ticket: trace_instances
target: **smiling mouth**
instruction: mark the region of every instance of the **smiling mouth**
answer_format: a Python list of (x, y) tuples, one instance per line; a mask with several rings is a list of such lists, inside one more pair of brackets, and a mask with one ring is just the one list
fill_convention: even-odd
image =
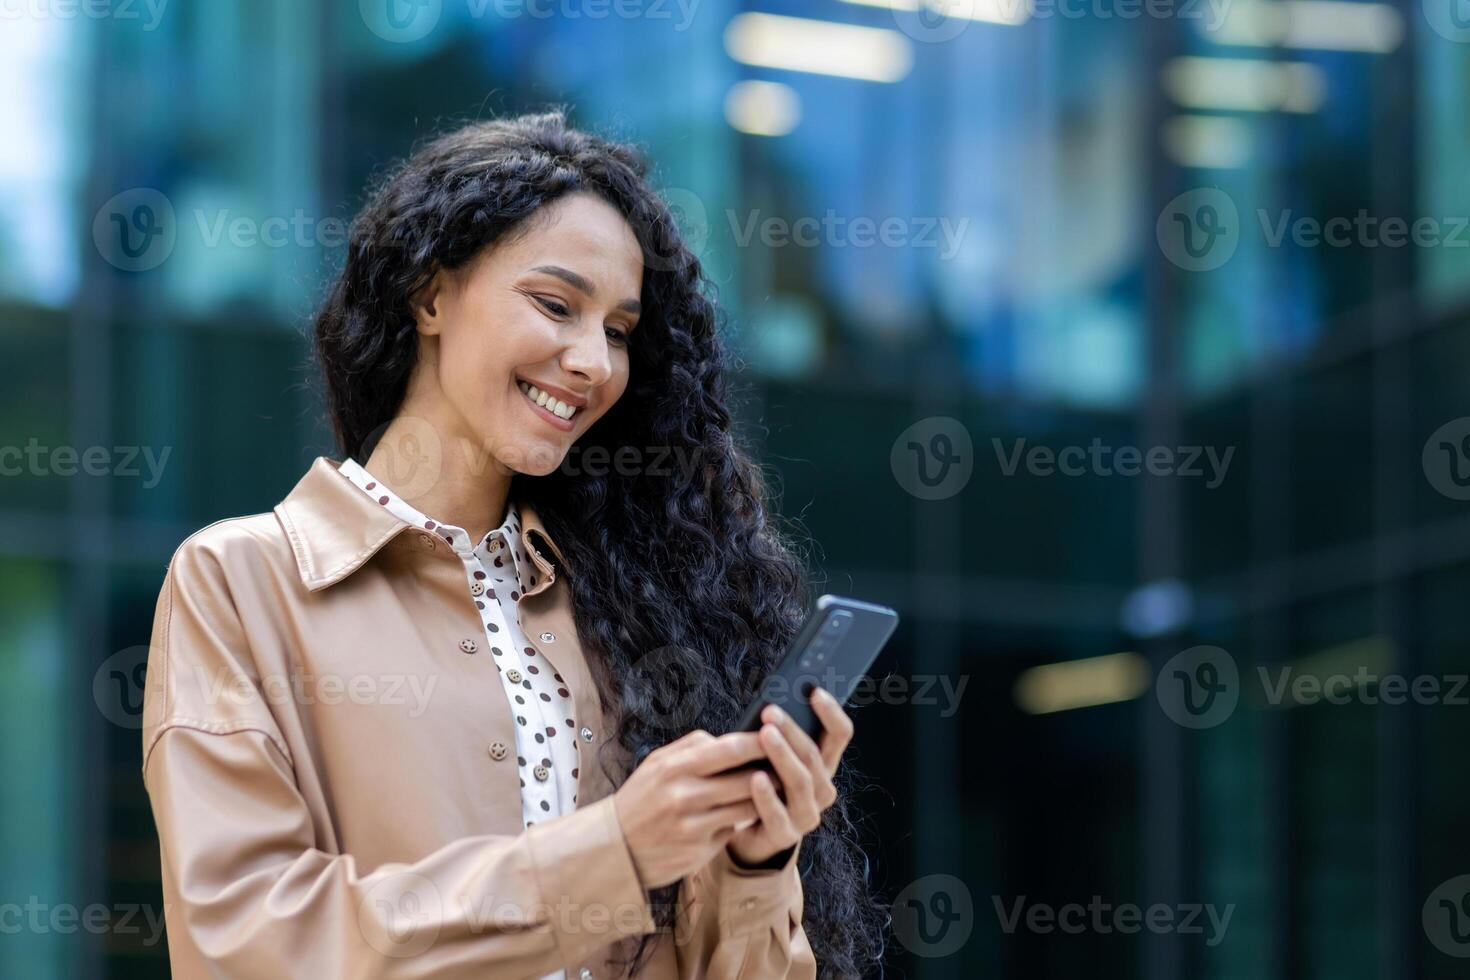
[(563, 425), (558, 427), (569, 428), (571, 420), (580, 409), (560, 401), (528, 383), (517, 379), (517, 386), (525, 396), (540, 412), (550, 416)]

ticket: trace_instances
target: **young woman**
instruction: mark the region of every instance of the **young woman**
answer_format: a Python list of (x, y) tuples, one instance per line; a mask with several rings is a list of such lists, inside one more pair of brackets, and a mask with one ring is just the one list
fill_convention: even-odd
[[(814, 741), (772, 706), (759, 734), (729, 731), (809, 607), (801, 566), (774, 527), (760, 471), (733, 439), (716, 313), (701, 272), (634, 150), (569, 128), (559, 112), (473, 125), (435, 140), (387, 176), (354, 226), (344, 267), (316, 321), (316, 350), (342, 461), (320, 457), (273, 512), (218, 522), (192, 535), (173, 556), (159, 598), (146, 683), (143, 774), (159, 830), (170, 954), (175, 976), (287, 978), (776, 978), (864, 976), (882, 958), (881, 921), (847, 812), (841, 760), (853, 723), (829, 695), (812, 698), (826, 730)], [(737, 768), (764, 759), (771, 774)]]

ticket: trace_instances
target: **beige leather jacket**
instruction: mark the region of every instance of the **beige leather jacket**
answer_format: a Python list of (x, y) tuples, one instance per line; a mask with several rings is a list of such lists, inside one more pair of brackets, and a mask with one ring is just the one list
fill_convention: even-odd
[[(321, 456), (274, 512), (215, 522), (183, 541), (170, 562), (158, 600), (145, 683), (142, 772), (159, 833), (168, 944), (174, 977), (333, 980), (388, 978), (520, 980), (565, 970), (569, 980), (615, 977), (611, 954), (632, 952), (638, 936), (657, 931), (613, 805), (599, 753), (621, 774), (627, 770), (599, 703), (594, 669), (578, 644), (562, 555), (527, 501), (520, 501), (523, 547), (540, 571), (538, 585), (517, 600), (525, 635), (564, 678), (577, 712), (578, 808), (561, 818), (523, 826), (512, 716), (484, 650), (482, 627), (457, 558), (444, 543), (377, 506)], [(803, 901), (796, 851), (779, 871), (743, 870), (723, 851), (684, 883), (676, 926), (663, 932), (642, 978), (812, 978), (816, 962), (801, 924)]]

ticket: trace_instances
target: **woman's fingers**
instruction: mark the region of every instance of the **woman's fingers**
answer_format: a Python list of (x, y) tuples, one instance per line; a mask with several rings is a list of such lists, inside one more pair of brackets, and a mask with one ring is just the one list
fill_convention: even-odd
[(765, 773), (759, 773), (753, 779), (753, 806), (763, 824), (766, 835), (784, 847), (800, 839), (801, 833), (794, 823), (787, 807), (778, 796), (772, 780)]
[(754, 822), (759, 816), (759, 812), (752, 800), (748, 799), (739, 802), (716, 807), (698, 815), (691, 820), (691, 827), (698, 833), (712, 835), (727, 827), (735, 830), (739, 825)]
[(815, 770), (826, 767), (822, 755), (816, 743), (795, 721), (788, 713), (776, 706), (768, 706), (763, 713), (763, 718), (779, 728), (788, 743), (809, 769)]
[(738, 772), (706, 777), (698, 777), (695, 797), (697, 805), (707, 808), (719, 806), (743, 800), (748, 800), (752, 794), (749, 772)]
[(760, 758), (764, 753), (756, 733), (748, 732), (733, 732), (694, 743), (682, 750), (678, 760), (679, 767), (682, 771), (699, 776), (711, 776)]
[(828, 773), (835, 772), (841, 755), (850, 741), (854, 730), (854, 723), (833, 695), (824, 688), (818, 687), (812, 692), (811, 703), (815, 712), (823, 724), (824, 730), (820, 752)]
[[(835, 802), (837, 793), (831, 778), (836, 766), (835, 759), (830, 765), (826, 757), (813, 740), (785, 712), (781, 712), (776, 723), (811, 775), (813, 797), (819, 810), (824, 810)], [(833, 698), (830, 704), (840, 713), (840, 707)], [(822, 703), (815, 692), (813, 698), (813, 705)], [(837, 751), (839, 756), (842, 746), (839, 746)], [(818, 688), (822, 694), (827, 693)]]
[[(761, 736), (769, 757), (786, 790), (785, 809), (789, 814), (793, 824), (804, 830), (815, 827), (820, 817), (819, 806), (814, 793), (814, 777), (810, 770), (787, 741), (780, 728), (774, 725), (767, 725), (762, 727)], [(758, 778), (757, 785), (765, 781)]]

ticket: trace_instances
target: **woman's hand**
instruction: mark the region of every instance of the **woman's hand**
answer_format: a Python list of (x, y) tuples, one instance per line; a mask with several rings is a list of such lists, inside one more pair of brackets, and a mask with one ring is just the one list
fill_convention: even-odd
[(737, 824), (752, 822), (759, 815), (751, 797), (751, 785), (748, 773), (721, 773), (766, 755), (757, 733), (737, 732), (716, 737), (700, 728), (652, 752), (613, 795), (614, 807), (643, 887), (650, 889), (675, 882), (704, 866), (733, 835)]
[(854, 730), (852, 720), (829, 692), (817, 686), (812, 693), (810, 701), (824, 728), (820, 749), (786, 712), (771, 704), (762, 711), (761, 744), (785, 792), (784, 804), (770, 776), (762, 771), (749, 776), (752, 800), (760, 821), (738, 831), (726, 845), (734, 860), (748, 866), (760, 865), (798, 843), (803, 836), (818, 826), (823, 812), (837, 799), (832, 777)]

